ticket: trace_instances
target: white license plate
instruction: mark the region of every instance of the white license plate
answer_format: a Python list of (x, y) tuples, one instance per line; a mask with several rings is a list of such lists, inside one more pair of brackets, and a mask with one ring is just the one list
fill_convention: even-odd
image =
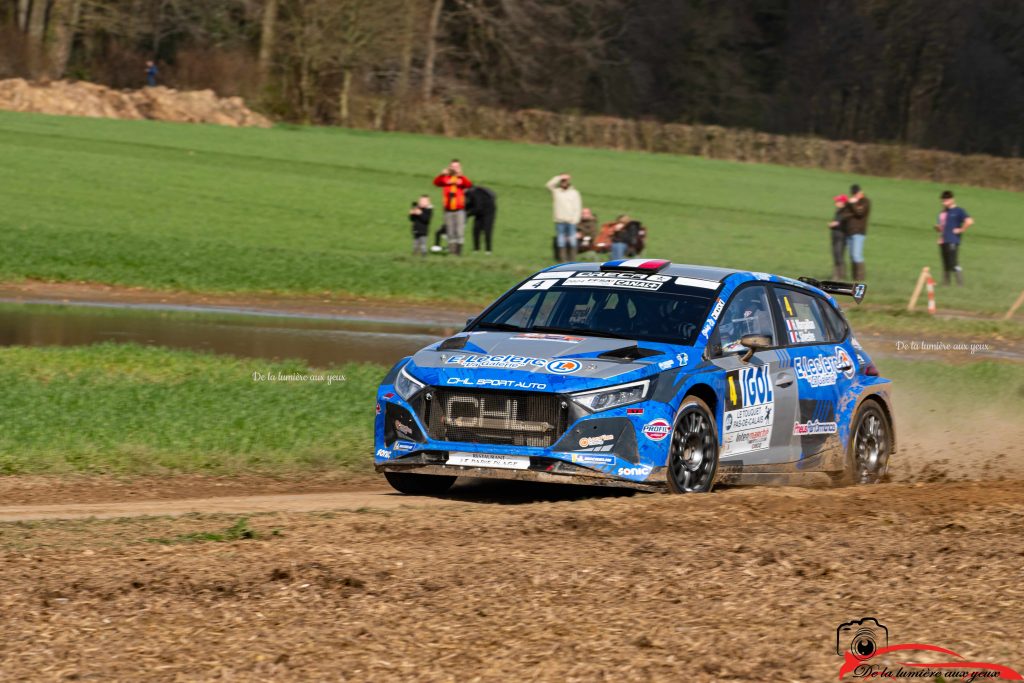
[(486, 467), (512, 469), (528, 469), (530, 462), (529, 456), (522, 456), (458, 452), (450, 452), (447, 462), (448, 465), (453, 465), (477, 467)]

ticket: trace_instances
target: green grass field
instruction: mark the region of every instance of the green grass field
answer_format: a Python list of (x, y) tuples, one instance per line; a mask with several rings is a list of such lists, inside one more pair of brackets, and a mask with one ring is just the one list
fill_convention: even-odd
[[(550, 263), (550, 198), (542, 183), (557, 172), (572, 172), (586, 202), (603, 220), (627, 211), (651, 226), (647, 256), (800, 275), (824, 276), (829, 273), (827, 222), (832, 212), (830, 197), (859, 180), (875, 203), (868, 243), (869, 302), (904, 304), (922, 265), (939, 266), (933, 226), (940, 185), (688, 157), (290, 126), (266, 130), (134, 121), (96, 120), (0, 112), (0, 226), (5, 246), (0, 252), (0, 280), (38, 279), (95, 282), (198, 291), (323, 293), (484, 303), (526, 274)], [(975, 188), (953, 188), (978, 223), (965, 240), (962, 259), (969, 283), (962, 290), (939, 290), (939, 307), (995, 312), (1006, 310), (1023, 285), (1018, 273), (1024, 242), (1019, 226), (1024, 207), (1022, 194)], [(414, 260), (409, 252), (408, 205), (422, 191), (437, 196), (430, 179), (453, 156), (460, 157), (470, 178), (499, 192), (496, 255)]]
[[(0, 438), (0, 474), (157, 474), (179, 472), (222, 474), (303, 471), (345, 468), (368, 470), (371, 462), (374, 395), (386, 368), (368, 364), (350, 364), (328, 369), (311, 369), (299, 362), (270, 362), (130, 345), (105, 344), (74, 348), (0, 348), (0, 412), (4, 417)], [(322, 376), (323, 380), (280, 379), (284, 376)], [(328, 375), (344, 375), (344, 381), (327, 381)]]

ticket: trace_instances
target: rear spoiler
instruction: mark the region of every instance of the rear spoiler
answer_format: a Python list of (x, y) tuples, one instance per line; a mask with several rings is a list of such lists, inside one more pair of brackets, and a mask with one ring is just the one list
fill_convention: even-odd
[(808, 277), (799, 277), (798, 280), (807, 284), (815, 287), (827, 293), (851, 296), (857, 304), (860, 304), (864, 298), (866, 291), (866, 284), (862, 283), (849, 283), (833, 281), (820, 281), (816, 279)]

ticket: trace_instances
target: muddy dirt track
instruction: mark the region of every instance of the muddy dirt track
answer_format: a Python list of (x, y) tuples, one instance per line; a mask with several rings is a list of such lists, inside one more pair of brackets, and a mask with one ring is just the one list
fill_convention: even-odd
[(980, 482), (893, 484), (847, 489), (724, 489), (710, 495), (622, 494), (575, 488), (482, 484), (467, 486), (445, 502), (382, 495), (388, 504), (336, 511), (255, 514), (247, 522), (257, 537), (231, 541), (201, 540), (199, 533), (222, 533), (238, 519), (233, 515), (0, 523), (0, 669), (3, 680), (275, 680), (294, 680), (811, 681), (835, 680), (841, 660), (835, 653), (835, 626), (848, 620), (873, 615), (888, 627), (890, 642), (925, 642), (946, 646), (969, 658), (1024, 669), (1024, 484), (1018, 481)]

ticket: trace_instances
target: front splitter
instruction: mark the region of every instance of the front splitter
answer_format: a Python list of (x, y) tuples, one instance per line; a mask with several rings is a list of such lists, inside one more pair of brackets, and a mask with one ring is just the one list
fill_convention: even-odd
[[(636, 482), (604, 476), (575, 474), (553, 473), (536, 470), (516, 470), (510, 469), (393, 462), (375, 465), (375, 472), (405, 472), (446, 476), (462, 476), (523, 481), (623, 488), (652, 492), (664, 490), (665, 486), (650, 482)], [(651, 475), (655, 475), (664, 468), (655, 468)]]

